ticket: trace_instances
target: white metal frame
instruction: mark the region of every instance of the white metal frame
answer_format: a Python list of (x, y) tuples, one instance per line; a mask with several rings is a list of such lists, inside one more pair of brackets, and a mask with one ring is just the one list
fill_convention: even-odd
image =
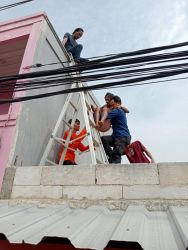
[[(93, 114), (91, 114), (91, 110), (90, 106), (91, 106), (89, 99), (89, 95), (88, 92), (79, 92), (79, 96), (77, 105), (75, 106), (70, 100), (74, 97), (74, 93), (70, 93), (67, 97), (65, 103), (57, 121), (49, 141), (44, 152), (40, 162), (39, 165), (45, 165), (47, 161), (48, 162), (53, 165), (59, 165), (55, 163), (48, 159), (48, 156), (50, 153), (54, 140), (63, 145), (64, 145), (64, 149), (61, 158), (59, 162), (60, 165), (63, 164), (66, 153), (69, 148), (68, 145), (72, 142), (81, 138), (77, 138), (77, 139), (70, 141), (73, 130), (73, 126), (77, 117), (79, 106), (81, 106), (83, 113), (84, 121), (87, 133), (86, 135), (88, 140), (90, 156), (91, 156), (91, 164), (102, 163), (104, 164), (109, 162), (108, 161), (100, 138), (100, 133), (96, 130), (95, 125), (94, 119), (93, 118)], [(55, 135), (57, 134), (62, 121), (67, 125), (70, 127), (70, 132), (66, 140), (61, 139)], [(71, 126), (64, 118), (69, 105), (71, 105), (72, 106), (74, 110), (74, 114), (72, 119)], [(84, 85), (80, 82), (72, 84), (72, 88), (78, 87), (82, 87)], [(99, 151), (100, 156), (96, 158), (96, 148), (99, 148), (98, 153)]]

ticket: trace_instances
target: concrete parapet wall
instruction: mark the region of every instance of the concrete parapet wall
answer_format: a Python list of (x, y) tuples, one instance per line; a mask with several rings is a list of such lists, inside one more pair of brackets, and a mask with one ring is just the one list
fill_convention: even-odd
[(185, 200), (188, 199), (188, 186), (174, 186), (162, 187), (159, 185), (149, 185), (151, 186), (145, 185), (136, 185), (132, 186), (123, 186), (123, 199), (145, 199), (143, 200), (150, 199), (181, 199)]
[(89, 165), (91, 166), (85, 165), (79, 165), (81, 166), (75, 165), (77, 166), (57, 166), (43, 167), (41, 180), (41, 184), (44, 185), (94, 185), (95, 183), (95, 166)]
[(27, 198), (31, 199), (31, 198), (35, 199), (39, 198), (40, 199), (58, 199), (62, 198), (62, 187), (60, 186), (13, 186), (11, 198)]
[(144, 185), (159, 184), (159, 182), (157, 164), (134, 164), (128, 165), (113, 164), (109, 165), (100, 165), (96, 166), (96, 176), (97, 184), (102, 184), (100, 185), (109, 184), (115, 185), (113, 184), (132, 185)]
[(188, 163), (162, 163), (158, 164), (159, 173), (160, 185), (188, 185)]
[(17, 168), (12, 167), (10, 168), (6, 168), (5, 171), (3, 182), (1, 189), (0, 195), (0, 199), (9, 199), (11, 196), (13, 185), (16, 169)]
[(80, 200), (84, 199), (95, 200), (107, 200), (111, 199), (115, 200), (122, 199), (123, 197), (122, 186), (120, 185), (94, 185), (90, 186), (67, 186), (63, 187), (63, 198), (66, 199), (76, 199)]
[(118, 164), (89, 166), (85, 165), (69, 166), (51, 166), (19, 167), (7, 169), (6, 174), (4, 178), (3, 187), (1, 191), (1, 198), (26, 199), (59, 199), (63, 201), (72, 201), (76, 200), (85, 202), (86, 201), (117, 201), (122, 202), (126, 201), (163, 200), (169, 201), (178, 200), (188, 201), (188, 163), (161, 163), (157, 164)]
[(38, 166), (36, 168), (36, 166), (34, 167), (17, 167), (15, 168), (16, 170), (14, 181), (14, 186), (39, 186), (41, 181), (42, 167)]

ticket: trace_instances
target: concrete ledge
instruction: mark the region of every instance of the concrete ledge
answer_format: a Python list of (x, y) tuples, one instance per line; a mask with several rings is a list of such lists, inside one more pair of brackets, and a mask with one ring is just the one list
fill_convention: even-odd
[(139, 200), (154, 199), (180, 199), (187, 200), (188, 198), (188, 186), (172, 187), (173, 186), (165, 187), (161, 187), (158, 185), (150, 185), (148, 188), (148, 185), (137, 185), (133, 186), (123, 186), (123, 199), (135, 199)]
[(80, 200), (84, 199), (95, 200), (114, 199), (112, 200), (122, 199), (122, 186), (115, 185), (111, 185), (111, 186), (75, 186), (77, 187), (69, 186), (64, 186), (63, 189), (63, 199), (71, 199)]
[(4, 173), (3, 183), (1, 189), (0, 195), (0, 199), (10, 199), (12, 191), (13, 183), (15, 175), (16, 169), (17, 168), (11, 167), (9, 167), (5, 169), (5, 175)]
[[(173, 200), (157, 199), (151, 200), (153, 199), (145, 200), (93, 200), (89, 200), (85, 199), (81, 200), (71, 199), (72, 200), (58, 199), (21, 199), (17, 198), (19, 199), (12, 199), (8, 201), (9, 205), (14, 206), (22, 204), (32, 204), (36, 205), (40, 207), (46, 207), (54, 205), (54, 206), (61, 205), (65, 205), (70, 207), (71, 208), (87, 208), (93, 206), (105, 206), (105, 207), (110, 209), (111, 210), (115, 209), (116, 210), (120, 209), (121, 210), (127, 210), (128, 205), (129, 206), (143, 206), (150, 211), (167, 211), (169, 208), (169, 206), (178, 206), (176, 207), (184, 206), (188, 207), (188, 200)], [(7, 200), (1, 200), (1, 203), (4, 202), (7, 204)]]
[(58, 186), (20, 186), (14, 186), (12, 192), (11, 198), (22, 198), (41, 199), (39, 198), (46, 199), (60, 199), (62, 196), (62, 187)]
[(77, 166), (55, 166), (43, 167), (42, 173), (41, 184), (44, 185), (52, 185), (50, 186), (59, 185), (94, 185), (95, 183), (95, 166), (81, 165)]
[(122, 165), (118, 164), (104, 165), (91, 165), (63, 166), (25, 167), (7, 168), (4, 178), (0, 199), (10, 198), (27, 199), (52, 199), (61, 200), (66, 202), (70, 201), (87, 202), (85, 203), (108, 201), (122, 203), (120, 202), (138, 201), (138, 202), (154, 200), (177, 201), (188, 201), (188, 163), (162, 163), (158, 164), (126, 164)]
[(188, 185), (188, 163), (162, 163), (158, 164), (159, 173), (160, 185)]
[(14, 181), (14, 185), (15, 185), (22, 186), (20, 185), (26, 186), (30, 186), (28, 185), (35, 186), (39, 186), (40, 184), (42, 169), (42, 167), (38, 166), (29, 166), (27, 167), (16, 167), (16, 171)]
[(134, 185), (138, 185), (142, 184), (144, 185), (159, 184), (159, 182), (157, 164), (128, 164), (121, 165), (119, 164), (113, 164), (109, 165), (97, 165), (96, 168), (96, 176), (97, 184), (101, 185), (104, 184), (115, 184)]

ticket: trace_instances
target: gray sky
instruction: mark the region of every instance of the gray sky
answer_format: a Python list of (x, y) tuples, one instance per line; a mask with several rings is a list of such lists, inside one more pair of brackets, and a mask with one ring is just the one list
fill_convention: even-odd
[[(40, 11), (45, 11), (53, 25), (60, 38), (62, 38), (65, 32), (72, 32), (75, 27), (83, 27), (85, 31), (84, 35), (80, 40), (84, 47), (82, 57), (89, 57), (131, 51), (181, 42), (188, 41), (188, 1), (186, 0), (92, 0), (36, 0), (30, 3), (1, 12), (0, 21), (8, 20), (16, 17), (20, 17)], [(142, 86), (114, 89), (110, 90), (121, 97), (124, 105), (129, 108), (130, 112), (127, 116), (128, 120), (128, 125), (131, 132), (133, 141), (139, 139), (152, 153), (157, 162), (175, 162), (188, 161), (188, 80), (173, 81), (173, 82)], [(106, 91), (95, 91), (96, 98), (102, 100)], [(1, 0), (0, 6), (19, 1), (17, 0)], [(126, 156), (122, 162), (127, 162)]]

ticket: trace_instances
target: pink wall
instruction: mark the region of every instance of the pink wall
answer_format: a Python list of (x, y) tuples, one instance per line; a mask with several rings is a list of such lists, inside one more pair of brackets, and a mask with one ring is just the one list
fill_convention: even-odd
[[(42, 29), (42, 22), (45, 17), (45, 13), (40, 13), (35, 15), (12, 21), (3, 23), (0, 24), (0, 48), (2, 42), (8, 42), (8, 40), (17, 38), (22, 37), (27, 35), (29, 36), (28, 41), (26, 45), (25, 51), (23, 51), (23, 59), (21, 63), (21, 66), (18, 73), (25, 73), (29, 72), (23, 69), (27, 66), (32, 64), (36, 46), (37, 46), (37, 42), (40, 35), (40, 29)], [(5, 169), (9, 163), (9, 161), (11, 150), (14, 146), (14, 142), (16, 138), (16, 119), (17, 119), (22, 107), (22, 103), (15, 103), (10, 106), (8, 114), (0, 115), (0, 157), (0, 187), (1, 187)], [(14, 97), (24, 96), (26, 92), (16, 92)]]

